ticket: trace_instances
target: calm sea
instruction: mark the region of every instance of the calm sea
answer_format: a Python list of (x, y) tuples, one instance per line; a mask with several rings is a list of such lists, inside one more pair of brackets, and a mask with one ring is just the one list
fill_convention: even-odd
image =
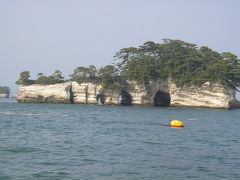
[[(73, 105), (69, 104), (19, 104), (14, 101), (1, 100), (0, 105), (0, 180), (12, 179), (23, 180), (59, 180), (63, 179), (70, 180), (150, 180), (197, 179), (201, 180), (210, 179), (240, 179), (240, 110), (225, 110), (203, 109), (146, 107), (122, 106)], [(185, 127), (181, 129), (175, 129), (167, 126), (171, 119), (182, 119), (185, 123)]]

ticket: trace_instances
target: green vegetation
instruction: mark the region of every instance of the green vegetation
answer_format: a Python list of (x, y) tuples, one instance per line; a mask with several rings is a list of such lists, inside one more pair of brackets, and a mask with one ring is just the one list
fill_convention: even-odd
[(112, 65), (108, 65), (99, 69), (98, 74), (100, 84), (104, 85), (103, 86), (103, 87), (112, 89), (119, 90), (120, 86), (119, 84), (120, 80), (120, 78), (119, 78), (117, 69)]
[(97, 80), (97, 70), (95, 66), (93, 65), (88, 66), (90, 67), (76, 67), (78, 68), (74, 69), (73, 74), (69, 75), (70, 76), (72, 81), (75, 81), (79, 83), (94, 82), (98, 81)]
[(38, 78), (35, 80), (31, 80), (30, 77), (30, 72), (28, 71), (24, 71), (20, 73), (20, 75), (19, 79), (16, 83), (16, 84), (21, 85), (26, 85), (37, 84), (46, 85), (59, 83), (63, 83), (64, 81), (64, 77), (62, 75), (61, 71), (57, 70), (55, 70), (53, 74), (49, 76), (47, 76), (42, 73), (38, 73)]
[(112, 65), (108, 65), (104, 67), (101, 67), (98, 71), (94, 65), (90, 65), (89, 67), (79, 67), (75, 69), (74, 68), (73, 74), (69, 75), (71, 77), (70, 81), (75, 81), (79, 83), (84, 83), (89, 82), (101, 84), (105, 87), (103, 88), (119, 89), (119, 77), (117, 73), (117, 69)]
[(6, 94), (7, 96), (8, 98), (10, 94), (10, 88), (6, 86), (0, 86), (0, 94)]
[(240, 85), (240, 61), (237, 56), (231, 53), (223, 53), (221, 54), (205, 46), (198, 48), (195, 44), (191, 44), (184, 41), (165, 39), (162, 44), (155, 43), (150, 41), (147, 42), (137, 48), (131, 47), (122, 49), (116, 54), (115, 58), (119, 61), (117, 64), (118, 68), (125, 79), (130, 79), (138, 81), (140, 83), (147, 83), (152, 80), (159, 79), (164, 79), (171, 78), (178, 86), (189, 85), (201, 85), (207, 81), (218, 83), (229, 86), (235, 89)]
[[(237, 56), (229, 52), (219, 53), (205, 46), (199, 47), (193, 44), (178, 40), (163, 39), (163, 43), (157, 43), (149, 41), (138, 47), (123, 48), (114, 56), (115, 60), (115, 65), (108, 65), (99, 69), (92, 65), (88, 67), (77, 67), (70, 76), (69, 80), (78, 82), (79, 83), (90, 82), (102, 84), (106, 87), (111, 88), (118, 88), (120, 87), (129, 80), (134, 80), (141, 84), (147, 85), (150, 81), (159, 79), (166, 80), (170, 78), (179, 86), (187, 85), (201, 85), (205, 82), (208, 81), (228, 86), (234, 89), (240, 85), (240, 61)], [(60, 71), (55, 71), (53, 75), (49, 76), (45, 76), (41, 73), (38, 74), (38, 79), (33, 81), (29, 79), (30, 75), (29, 71), (25, 71), (20, 74), (20, 77), (17, 83), (27, 85), (35, 83), (40, 84), (52, 84), (64, 82), (64, 78), (62, 76)]]
[(47, 76), (42, 73), (38, 73), (37, 77), (38, 75), (38, 78), (33, 82), (36, 84), (47, 85), (52, 84), (63, 83), (64, 81), (64, 77), (62, 75), (61, 71), (57, 70), (55, 70), (53, 74), (49, 76)]
[(24, 71), (20, 73), (20, 77), (18, 81), (17, 80), (16, 84), (21, 85), (29, 85), (33, 84), (33, 81), (29, 79), (30, 77), (30, 72), (28, 71)]

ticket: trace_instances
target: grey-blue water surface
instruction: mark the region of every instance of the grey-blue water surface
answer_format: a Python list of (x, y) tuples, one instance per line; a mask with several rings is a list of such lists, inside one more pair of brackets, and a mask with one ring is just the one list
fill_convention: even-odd
[[(147, 107), (119, 106), (78, 105), (64, 104), (21, 104), (6, 101), (0, 103), (0, 180), (6, 180), (10, 179), (29, 180), (39, 179), (48, 180), (74, 179), (93, 180), (121, 180), (194, 179), (240, 179), (240, 143), (239, 120), (240, 110), (226, 110), (204, 109)], [(185, 127), (181, 129), (175, 129), (167, 126), (171, 119), (182, 119), (185, 123)]]

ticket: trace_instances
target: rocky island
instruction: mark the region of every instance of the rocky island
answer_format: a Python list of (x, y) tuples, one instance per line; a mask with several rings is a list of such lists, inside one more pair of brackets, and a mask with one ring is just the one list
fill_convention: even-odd
[(150, 88), (147, 90), (143, 87), (137, 85), (133, 81), (130, 88), (120, 92), (109, 89), (105, 89), (100, 85), (89, 83), (78, 84), (77, 82), (73, 82), (51, 85), (38, 85), (20, 86), (19, 92), (17, 98), (18, 102), (33, 102), (40, 103), (38, 102), (63, 103), (90, 104), (99, 104), (116, 105), (143, 105), (166, 106), (191, 107), (221, 108), (233, 108), (238, 107), (238, 102), (235, 98), (235, 91), (226, 89), (222, 86), (216, 84), (212, 84), (208, 82), (199, 87), (178, 87), (173, 83), (162, 83), (158, 81), (156, 82), (152, 82)]
[(133, 47), (121, 49), (114, 57), (119, 61), (113, 65), (108, 65), (97, 70), (95, 66), (83, 67), (76, 68), (71, 75), (69, 80), (65, 80), (58, 69), (52, 75), (48, 76), (39, 73), (37, 80), (30, 80), (30, 72), (26, 71), (22, 72), (18, 81), (19, 86), (19, 90), (17, 98), (18, 102), (34, 102), (63, 103), (88, 104), (121, 105), (142, 105), (165, 106), (195, 107), (218, 108), (234, 108), (239, 107), (239, 102), (235, 99), (235, 94), (240, 81), (240, 62), (235, 55), (228, 53), (218, 53), (206, 47), (197, 48), (196, 45), (177, 40), (164, 40), (163, 44), (157, 44), (153, 42), (147, 42), (138, 48)]
[(9, 98), (10, 92), (10, 88), (6, 86), (0, 86), (0, 98)]

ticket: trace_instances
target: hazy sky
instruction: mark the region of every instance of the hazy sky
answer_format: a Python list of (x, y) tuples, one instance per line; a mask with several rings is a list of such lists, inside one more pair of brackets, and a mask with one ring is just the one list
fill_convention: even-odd
[(114, 54), (122, 48), (132, 46), (137, 46), (149, 40), (160, 42), (163, 38), (178, 39), (197, 44), (199, 46), (205, 45), (219, 52), (228, 51), (240, 56), (240, 0), (0, 0), (0, 85), (4, 85), (9, 86), (15, 94), (18, 88), (14, 84), (19, 77), (19, 73), (25, 70), (30, 70), (32, 78), (35, 78), (37, 73), (41, 72), (48, 75), (57, 69), (61, 71), (65, 77), (72, 73), (73, 69), (79, 66), (85, 66), (93, 64), (99, 67), (112, 63)]

